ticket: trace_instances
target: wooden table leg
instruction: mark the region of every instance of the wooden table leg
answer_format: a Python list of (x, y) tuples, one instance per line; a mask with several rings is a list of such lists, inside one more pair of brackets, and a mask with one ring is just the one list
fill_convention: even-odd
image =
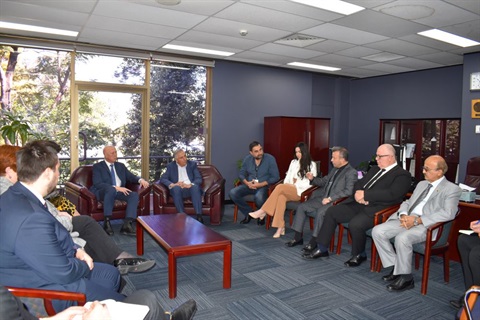
[(231, 286), (231, 278), (232, 258), (232, 245), (231, 243), (225, 248), (224, 253), (224, 263), (223, 288), (227, 289), (232, 287)]
[(176, 258), (173, 252), (168, 252), (168, 267), (169, 287), (169, 298), (174, 299), (177, 295), (177, 271)]
[(136, 229), (137, 247), (137, 254), (139, 255), (143, 255), (144, 253), (144, 229), (142, 225), (137, 221), (136, 225)]

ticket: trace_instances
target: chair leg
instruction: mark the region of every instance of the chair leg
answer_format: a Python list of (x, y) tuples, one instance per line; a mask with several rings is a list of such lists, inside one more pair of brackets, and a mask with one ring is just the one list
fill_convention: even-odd
[(292, 226), (293, 222), (294, 210), (290, 210), (289, 213), (289, 225)]
[(265, 224), (266, 228), (266, 230), (269, 230), (270, 228), (272, 218), (271, 216), (267, 214), (265, 218), (266, 220)]
[(449, 255), (448, 250), (443, 253), (444, 265), (444, 280), (447, 284), (449, 281)]
[(337, 245), (336, 254), (339, 255), (341, 254), (341, 250), (343, 237), (344, 226), (341, 224), (339, 224), (338, 233)]
[(373, 272), (376, 270), (377, 254), (377, 252), (375, 244), (372, 238), (371, 251), (371, 258), (370, 267), (370, 271)]
[(235, 205), (234, 206), (233, 222), (236, 223), (237, 221), (238, 211), (238, 207), (239, 206)]
[(332, 252), (333, 252), (334, 248), (335, 239), (335, 235), (332, 235), (332, 238), (331, 238), (329, 251)]
[(421, 293), (422, 295), (426, 295), (427, 291), (428, 281), (429, 271), (430, 257), (431, 256), (426, 254), (423, 258), (424, 258), (423, 269), (422, 276)]
[(314, 228), (314, 218), (310, 217), (309, 218), (310, 226), (310, 230), (313, 230)]

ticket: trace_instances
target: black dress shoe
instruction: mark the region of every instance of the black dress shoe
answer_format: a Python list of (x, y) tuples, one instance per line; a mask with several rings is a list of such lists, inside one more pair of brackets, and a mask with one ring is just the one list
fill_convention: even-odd
[(301, 252), (304, 254), (309, 254), (313, 252), (317, 247), (317, 244), (313, 245), (310, 243), (308, 244), (301, 249)]
[(366, 256), (358, 255), (356, 255), (344, 263), (345, 266), (350, 267), (356, 267), (360, 266), (361, 263), (367, 259)]
[(400, 275), (395, 275), (393, 274), (394, 270), (393, 268), (392, 270), (389, 274), (382, 277), (382, 280), (386, 282), (391, 282), (397, 280)]
[(403, 277), (399, 276), (395, 281), (388, 285), (387, 286), (387, 290), (393, 292), (400, 292), (409, 289), (413, 289), (414, 287), (414, 281), (412, 277), (410, 280), (406, 280), (405, 277)]
[(240, 220), (240, 224), (248, 224), (251, 220), (252, 219), (248, 214), (247, 217), (245, 217), (241, 222)]
[(201, 215), (197, 215), (197, 216), (196, 220), (202, 223), (203, 225), (204, 222), (203, 217)]
[(119, 271), (121, 275), (125, 275), (129, 272), (135, 273), (139, 273), (147, 271), (151, 269), (155, 264), (155, 260), (148, 260), (141, 258), (123, 258), (114, 260), (114, 265)]
[(192, 320), (197, 310), (196, 301), (192, 299), (190, 299), (171, 312), (166, 312), (166, 314), (170, 316), (169, 317), (168, 319), (173, 320)]
[(265, 220), (267, 219), (263, 218), (263, 219), (258, 218), (257, 221), (257, 225), (261, 225), (259, 226), (264, 225), (265, 225)]
[(457, 309), (459, 309), (463, 307), (464, 305), (464, 296), (462, 296), (457, 300), (450, 300), (450, 302), (449, 302), (451, 306)]
[(323, 252), (318, 249), (317, 250), (311, 253), (306, 253), (302, 255), (302, 258), (307, 260), (311, 260), (321, 258), (329, 257), (329, 255), (328, 251)]
[(124, 223), (121, 228), (120, 233), (124, 235), (135, 236), (136, 236), (136, 233), (132, 225), (132, 222), (130, 221), (128, 221)]
[(298, 241), (294, 239), (284, 244), (288, 247), (293, 247), (298, 245), (302, 245), (303, 243), (303, 239), (298, 240)]
[(114, 232), (111, 226), (110, 221), (109, 219), (105, 219), (104, 221), (103, 228), (108, 235), (111, 236), (115, 233)]

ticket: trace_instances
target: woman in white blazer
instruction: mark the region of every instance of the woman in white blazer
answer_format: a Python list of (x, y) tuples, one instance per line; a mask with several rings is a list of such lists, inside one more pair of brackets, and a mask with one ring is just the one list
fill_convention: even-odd
[(249, 213), (250, 217), (264, 219), (267, 214), (274, 217), (273, 219), (272, 226), (278, 228), (273, 237), (278, 239), (280, 236), (285, 234), (285, 222), (284, 217), (287, 201), (300, 201), (300, 195), (306, 190), (311, 187), (310, 180), (305, 176), (310, 171), (315, 177), (317, 173), (316, 163), (312, 160), (308, 150), (308, 146), (303, 142), (298, 142), (294, 150), (295, 157), (291, 162), (285, 178), (283, 184), (278, 185), (270, 195), (262, 207), (257, 211)]

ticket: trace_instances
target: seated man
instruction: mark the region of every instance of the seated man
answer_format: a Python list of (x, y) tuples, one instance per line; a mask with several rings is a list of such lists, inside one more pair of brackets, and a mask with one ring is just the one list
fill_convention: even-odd
[[(277, 182), (280, 178), (277, 164), (275, 159), (272, 155), (263, 152), (263, 149), (259, 142), (253, 141), (249, 146), (250, 154), (244, 158), (242, 164), (239, 174), (239, 178), (242, 184), (230, 190), (229, 194), (230, 198), (238, 207), (245, 217), (240, 223), (245, 224), (251, 221), (249, 214), (252, 210), (245, 200), (244, 197), (251, 194), (255, 196), (255, 204), (258, 209), (262, 207), (268, 197), (268, 186)], [(265, 219), (259, 221), (259, 223), (265, 223)]]
[[(435, 155), (427, 158), (423, 167), (423, 172), (426, 180), (419, 182), (410, 198), (402, 203), (397, 214), (393, 213), (386, 222), (374, 227), (372, 231), (372, 235), (384, 268), (393, 267), (390, 273), (383, 277), (383, 281), (394, 281), (386, 287), (390, 291), (401, 291), (414, 288), (414, 281), (411, 272), (413, 249), (413, 244), (426, 241), (427, 228), (436, 223), (454, 219), (458, 209), (458, 204), (461, 193), (461, 189), (456, 185), (448, 181), (444, 176), (447, 171), (448, 167), (442, 156)], [(389, 240), (395, 237), (395, 250)]]
[(371, 168), (366, 175), (355, 183), (354, 188), (354, 194), (338, 205), (328, 208), (325, 218), (317, 239), (317, 250), (312, 252), (308, 250), (302, 257), (309, 260), (328, 256), (328, 246), (338, 224), (339, 223), (349, 222), (349, 229), (352, 239), (352, 255), (350, 259), (344, 263), (346, 267), (356, 267), (366, 260), (365, 245), (366, 247), (366, 231), (374, 226), (374, 217), (375, 213), (388, 207), (402, 202), (411, 185), (411, 174), (397, 165), (394, 146), (387, 144), (383, 144), (377, 148), (376, 158), (378, 165)]
[(329, 174), (323, 177), (315, 177), (307, 175), (313, 185), (321, 187), (313, 192), (312, 198), (300, 204), (297, 208), (292, 228), (295, 232), (294, 239), (286, 243), (286, 246), (292, 247), (303, 243), (303, 237), (302, 237), (304, 226), (307, 216), (315, 218), (315, 226), (309, 243), (303, 249), (303, 251), (313, 251), (317, 246), (316, 242), (318, 234), (323, 222), (326, 211), (331, 206), (333, 202), (341, 198), (352, 195), (354, 185), (358, 178), (357, 171), (348, 163), (348, 149), (341, 147), (333, 147), (331, 160), (333, 167)]
[(175, 206), (178, 212), (184, 213), (184, 198), (191, 198), (192, 203), (196, 214), (197, 220), (203, 223), (202, 212), (202, 199), (201, 199), (203, 190), (201, 189), (202, 181), (202, 177), (195, 162), (189, 160), (188, 161), (184, 150), (179, 149), (174, 152), (174, 161), (168, 164), (166, 172), (161, 177), (161, 183), (170, 189), (170, 193), (174, 201)]
[(105, 160), (93, 165), (93, 184), (90, 190), (96, 196), (98, 200), (103, 202), (104, 220), (104, 229), (108, 235), (113, 235), (113, 230), (110, 223), (110, 218), (112, 215), (115, 199), (122, 200), (127, 202), (126, 217), (120, 231), (121, 234), (135, 236), (136, 234), (131, 222), (137, 218), (137, 208), (139, 200), (138, 193), (134, 192), (124, 187), (127, 181), (141, 184), (145, 189), (150, 184), (145, 180), (136, 176), (128, 170), (124, 164), (117, 162), (117, 152), (115, 146), (106, 146), (103, 151)]

